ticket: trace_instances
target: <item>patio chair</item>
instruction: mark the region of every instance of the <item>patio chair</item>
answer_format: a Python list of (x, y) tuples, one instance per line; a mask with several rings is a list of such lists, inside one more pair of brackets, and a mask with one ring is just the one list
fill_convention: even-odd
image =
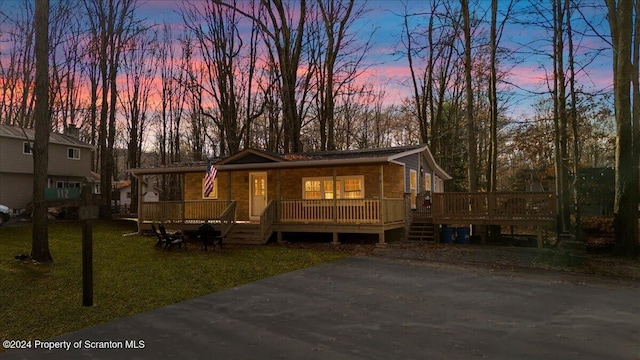
[(186, 251), (186, 244), (183, 237), (181, 233), (178, 233), (169, 235), (166, 230), (166, 229), (163, 224), (159, 224), (159, 228), (161, 236), (164, 238), (165, 245), (165, 249), (170, 249), (174, 246), (176, 245), (180, 248), (182, 248), (183, 243)]
[(165, 237), (160, 233), (158, 231), (154, 223), (152, 223), (151, 226), (152, 231), (155, 236), (156, 236), (157, 240), (156, 244), (156, 248), (159, 248), (166, 245)]
[(207, 247), (210, 243), (213, 247), (214, 252), (216, 247), (218, 244), (221, 252), (223, 245), (223, 239), (221, 231), (216, 230), (208, 223), (206, 222), (198, 228), (197, 239), (202, 242), (203, 249), (206, 251), (209, 249)]

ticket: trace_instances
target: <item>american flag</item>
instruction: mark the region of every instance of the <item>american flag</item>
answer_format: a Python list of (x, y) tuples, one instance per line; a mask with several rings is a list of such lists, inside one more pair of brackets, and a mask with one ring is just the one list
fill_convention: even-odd
[(204, 197), (208, 197), (211, 193), (213, 190), (213, 186), (215, 177), (217, 173), (217, 169), (213, 166), (210, 159), (208, 159), (207, 162), (207, 170), (205, 176), (204, 193)]

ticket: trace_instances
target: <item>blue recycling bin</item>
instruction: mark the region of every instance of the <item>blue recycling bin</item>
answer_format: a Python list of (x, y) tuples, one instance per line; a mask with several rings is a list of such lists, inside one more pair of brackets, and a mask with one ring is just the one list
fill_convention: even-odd
[(455, 228), (451, 227), (446, 227), (445, 225), (442, 229), (442, 242), (446, 244), (450, 244), (454, 242), (455, 238)]
[(467, 227), (459, 227), (457, 228), (456, 229), (456, 242), (459, 244), (470, 244), (470, 229)]

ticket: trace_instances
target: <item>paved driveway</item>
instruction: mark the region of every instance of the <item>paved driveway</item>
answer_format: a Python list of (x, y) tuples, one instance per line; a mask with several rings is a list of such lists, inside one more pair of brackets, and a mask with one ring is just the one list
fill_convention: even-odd
[[(26, 350), (0, 354), (1, 359), (63, 359), (72, 358), (105, 359), (137, 358), (146, 359), (202, 358), (223, 359), (480, 359), (640, 359), (640, 288), (588, 280), (580, 284), (572, 283), (566, 275), (550, 276), (502, 273), (496, 274), (487, 269), (473, 269), (421, 262), (368, 257), (356, 257), (282, 275), (198, 298), (52, 339), (50, 345), (69, 346), (70, 350)], [(89, 349), (96, 346), (125, 347), (117, 350)]]

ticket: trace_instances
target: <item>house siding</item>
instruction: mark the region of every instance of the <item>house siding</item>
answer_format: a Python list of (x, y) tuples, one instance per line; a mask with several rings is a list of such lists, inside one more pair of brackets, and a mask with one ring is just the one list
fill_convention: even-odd
[[(415, 170), (420, 175), (420, 160), (421, 156), (419, 152), (415, 154), (413, 154), (399, 158), (395, 161), (405, 164), (404, 185), (404, 193), (410, 193), (410, 176), (411, 170)], [(420, 183), (420, 179), (418, 179), (418, 187), (417, 191), (419, 192), (422, 186)]]
[[(84, 177), (89, 175), (91, 168), (91, 149), (77, 146), (50, 143), (48, 157), (48, 175), (53, 176), (61, 176)], [(20, 139), (4, 137), (0, 137), (0, 173), (10, 173), (33, 174), (33, 155), (23, 153), (23, 147), (24, 139)], [(80, 150), (80, 159), (68, 159), (67, 154), (70, 147), (76, 148)]]
[(33, 183), (31, 174), (2, 174), (2, 178), (0, 181), (0, 203), (5, 205), (13, 209), (24, 209), (32, 199), (33, 189)]

